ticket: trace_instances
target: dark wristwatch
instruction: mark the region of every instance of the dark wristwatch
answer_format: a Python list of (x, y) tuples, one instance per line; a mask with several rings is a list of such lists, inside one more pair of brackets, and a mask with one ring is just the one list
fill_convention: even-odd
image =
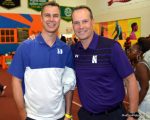
[(140, 115), (139, 114), (138, 112), (129, 112), (128, 115), (129, 117), (133, 117), (134, 119), (138, 119)]

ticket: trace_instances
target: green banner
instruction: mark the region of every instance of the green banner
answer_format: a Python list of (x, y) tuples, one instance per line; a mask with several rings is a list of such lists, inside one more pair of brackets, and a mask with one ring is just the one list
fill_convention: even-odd
[(41, 11), (41, 9), (42, 5), (46, 2), (48, 2), (48, 0), (28, 0), (28, 7), (37, 11)]
[(71, 21), (71, 15), (74, 8), (75, 7), (71, 7), (61, 6), (61, 18), (66, 21), (68, 22)]

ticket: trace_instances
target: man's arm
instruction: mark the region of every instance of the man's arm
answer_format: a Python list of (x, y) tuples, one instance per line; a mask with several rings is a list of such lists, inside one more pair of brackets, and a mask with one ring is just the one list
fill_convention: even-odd
[[(73, 90), (68, 91), (65, 95), (66, 105), (66, 114), (71, 115), (72, 102), (73, 94)], [(68, 118), (66, 116), (64, 120), (71, 120)]]
[(65, 67), (65, 70), (62, 78), (63, 86), (63, 90), (65, 97), (66, 107), (65, 112), (66, 112), (64, 120), (72, 120), (70, 119), (71, 117), (71, 109), (72, 105), (73, 91), (75, 89), (76, 79), (74, 71), (72, 68)]
[[(124, 78), (127, 89), (127, 91), (129, 99), (129, 112), (134, 113), (138, 111), (139, 96), (138, 86), (137, 83), (134, 73), (131, 74), (125, 78)], [(129, 116), (128, 119), (129, 120), (134, 120), (134, 118)]]
[(20, 120), (25, 120), (26, 118), (26, 113), (24, 101), (22, 87), (22, 82), (21, 84), (22, 80), (14, 76), (12, 78), (12, 87), (14, 99), (16, 104), (19, 111), (20, 116)]

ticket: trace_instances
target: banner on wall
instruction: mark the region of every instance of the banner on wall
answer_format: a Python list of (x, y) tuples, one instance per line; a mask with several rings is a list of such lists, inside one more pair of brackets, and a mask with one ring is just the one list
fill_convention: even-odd
[(0, 0), (0, 6), (1, 6), (8, 9), (14, 8), (20, 6), (20, 0)]
[(48, 2), (48, 0), (28, 0), (28, 7), (37, 11), (41, 11), (41, 9), (42, 5), (46, 2)]
[(68, 22), (71, 21), (71, 15), (74, 8), (72, 7), (61, 6), (61, 18), (66, 21)]

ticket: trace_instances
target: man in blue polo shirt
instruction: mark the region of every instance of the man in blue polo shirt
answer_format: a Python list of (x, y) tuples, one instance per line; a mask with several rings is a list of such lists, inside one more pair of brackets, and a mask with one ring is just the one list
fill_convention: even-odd
[[(136, 79), (132, 68), (127, 58), (120, 45), (116, 41), (103, 37), (99, 36), (94, 32), (92, 26), (94, 25), (92, 12), (90, 8), (86, 6), (79, 6), (74, 8), (72, 15), (72, 22), (74, 31), (76, 35), (80, 41), (73, 47), (73, 51), (75, 64), (75, 68), (77, 80), (77, 84), (79, 95), (82, 105), (82, 106), (78, 113), (79, 120), (126, 120), (124, 119), (130, 120), (135, 120), (138, 116), (137, 109), (138, 111), (138, 89)], [(126, 83), (127, 89), (129, 96), (129, 112), (127, 115), (122, 104), (125, 95), (124, 84), (124, 80)]]
[(75, 85), (76, 81), (74, 72), (73, 67), (72, 51), (68, 46), (57, 37), (57, 33), (60, 23), (60, 8), (58, 4), (54, 2), (49, 2), (44, 4), (42, 8), (41, 15), (41, 19), (43, 26), (42, 32), (33, 40), (27, 40), (20, 44), (13, 59), (12, 63), (8, 71), (12, 74), (13, 78), (12, 79), (13, 90), (14, 98), (18, 108), (20, 116), (20, 120), (70, 120), (71, 116), (72, 90), (74, 90)]

